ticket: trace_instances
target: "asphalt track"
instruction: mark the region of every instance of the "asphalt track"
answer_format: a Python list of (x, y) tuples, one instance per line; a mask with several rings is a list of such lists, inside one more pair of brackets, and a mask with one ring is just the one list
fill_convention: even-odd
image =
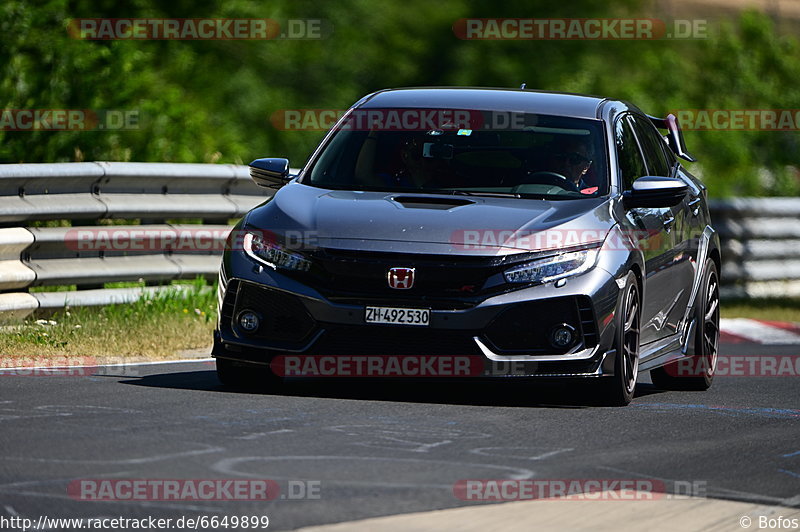
[[(633, 403), (627, 408), (597, 407), (591, 388), (560, 383), (474, 383), (331, 381), (296, 384), (277, 391), (233, 391), (218, 384), (212, 362), (201, 362), (94, 368), (85, 375), (42, 376), (8, 371), (0, 379), (0, 517), (126, 517), (269, 516), (269, 529), (281, 530), (383, 516), (490, 503), (461, 500), (454, 495), (453, 484), (462, 479), (639, 479), (653, 482), (667, 493), (685, 493), (689, 487), (700, 497), (800, 508), (800, 375), (785, 369), (781, 376), (759, 375), (720, 376), (708, 392), (661, 392), (642, 374)], [(79, 479), (272, 479), (279, 485), (282, 495), (270, 501), (216, 500), (149, 500), (87, 501), (69, 490)], [(744, 356), (791, 356), (800, 353), (799, 345), (763, 345), (741, 342), (721, 346), (722, 363)], [(564, 516), (579, 507), (563, 501)]]

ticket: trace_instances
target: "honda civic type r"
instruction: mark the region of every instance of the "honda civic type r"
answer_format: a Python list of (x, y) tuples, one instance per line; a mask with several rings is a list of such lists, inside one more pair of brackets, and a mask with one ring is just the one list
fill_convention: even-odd
[(654, 118), (625, 102), (589, 96), (524, 90), (469, 88), (414, 88), (379, 91), (362, 98), (342, 116), (299, 172), (291, 175), (287, 159), (257, 159), (249, 165), (254, 182), (276, 192), (237, 223), (228, 240), (220, 271), (219, 315), (213, 352), (221, 382), (234, 385), (289, 376), (392, 376), (371, 363), (397, 358), (400, 375), (460, 376), (593, 379), (602, 402), (623, 406), (632, 400), (639, 371), (650, 371), (654, 385), (667, 389), (708, 389), (715, 373), (719, 330), (719, 239), (711, 224), (704, 185), (684, 169), (678, 159), (691, 161), (676, 117)]

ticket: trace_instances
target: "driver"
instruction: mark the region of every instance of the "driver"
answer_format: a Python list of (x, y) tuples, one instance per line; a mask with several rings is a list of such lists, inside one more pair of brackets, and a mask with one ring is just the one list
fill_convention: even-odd
[(408, 138), (401, 144), (400, 153), (400, 158), (403, 166), (395, 175), (395, 179), (400, 183), (417, 188), (422, 188), (425, 184), (427, 179), (425, 163), (422, 156), (422, 144), (417, 137), (413, 136)]
[(421, 189), (438, 188), (438, 182), (441, 181), (442, 174), (446, 173), (446, 163), (442, 160), (423, 156), (424, 141), (418, 136), (410, 136), (401, 141), (399, 155), (400, 163), (399, 168), (388, 177), (387, 184), (394, 187), (412, 188)]
[(590, 185), (584, 182), (583, 178), (590, 168), (592, 163), (592, 151), (589, 136), (581, 137), (570, 135), (560, 137), (552, 143), (547, 166), (554, 172), (564, 176), (580, 190), (588, 189)]

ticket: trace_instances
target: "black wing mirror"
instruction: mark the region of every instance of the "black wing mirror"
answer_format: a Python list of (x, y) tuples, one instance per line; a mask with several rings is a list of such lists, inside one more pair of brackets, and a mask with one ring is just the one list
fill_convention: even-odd
[(623, 193), (623, 201), (626, 208), (647, 207), (654, 208), (675, 206), (684, 199), (688, 190), (688, 185), (682, 180), (675, 178), (652, 176), (644, 176), (633, 182), (632, 189)]
[(289, 173), (289, 163), (288, 159), (280, 158), (261, 158), (253, 161), (249, 164), (251, 179), (259, 186), (271, 188), (280, 188), (291, 180)]

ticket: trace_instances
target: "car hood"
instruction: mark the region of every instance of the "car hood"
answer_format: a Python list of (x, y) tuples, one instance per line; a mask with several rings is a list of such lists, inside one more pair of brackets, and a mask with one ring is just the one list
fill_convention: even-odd
[(292, 183), (278, 191), (272, 199), (251, 211), (246, 220), (247, 226), (324, 247), (402, 252), (435, 253), (504, 254), (568, 246), (602, 240), (615, 223), (612, 215), (611, 202), (608, 198), (585, 198), (573, 200), (548, 200), (422, 194), (331, 190)]

